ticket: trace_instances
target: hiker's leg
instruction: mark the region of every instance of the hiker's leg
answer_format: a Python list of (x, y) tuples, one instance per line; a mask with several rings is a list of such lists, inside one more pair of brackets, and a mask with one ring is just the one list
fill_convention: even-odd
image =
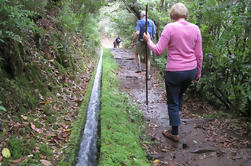
[(184, 79), (182, 83), (181, 82), (181, 87), (179, 95), (179, 108), (180, 112), (182, 110), (183, 102), (184, 102), (183, 99), (183, 95), (186, 90), (191, 83), (194, 79), (197, 73), (197, 69), (193, 69), (195, 70), (183, 71), (185, 72), (179, 72), (182, 74), (179, 76), (184, 78)]
[(141, 50), (140, 51), (141, 47), (140, 49), (140, 44), (138, 41), (136, 44), (136, 48), (135, 53), (136, 51), (135, 56), (136, 64), (137, 68), (136, 72), (139, 73), (137, 72), (141, 72), (141, 60), (140, 56)]
[(137, 66), (139, 63), (140, 65), (140, 58), (138, 53), (135, 53), (135, 58)]
[(179, 95), (179, 111), (182, 111), (182, 107), (184, 102), (183, 95), (187, 88), (190, 84), (190, 82), (186, 82), (188, 83), (184, 83), (181, 87), (181, 89)]
[(178, 126), (181, 124), (179, 112), (179, 96), (180, 88), (178, 84), (175, 84), (176, 78), (175, 78), (176, 76), (174, 72), (172, 72), (166, 71), (165, 80), (166, 89), (167, 97), (168, 111), (169, 117), (169, 121), (171, 126)]
[(139, 42), (136, 42), (135, 51), (135, 55), (136, 65), (140, 64), (139, 65), (141, 64), (140, 57), (140, 47)]

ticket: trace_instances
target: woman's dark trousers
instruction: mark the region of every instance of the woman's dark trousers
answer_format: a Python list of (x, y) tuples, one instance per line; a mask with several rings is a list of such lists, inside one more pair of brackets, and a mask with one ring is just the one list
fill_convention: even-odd
[(183, 102), (183, 94), (186, 90), (187, 88), (195, 78), (197, 74), (197, 67), (196, 69), (185, 71), (166, 71), (165, 76), (165, 81), (167, 97), (168, 110), (170, 126), (179, 126), (181, 123), (179, 111), (181, 111)]

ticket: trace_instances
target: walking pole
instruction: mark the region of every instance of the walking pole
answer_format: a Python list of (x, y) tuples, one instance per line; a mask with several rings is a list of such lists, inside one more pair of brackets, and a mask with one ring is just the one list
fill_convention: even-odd
[[(147, 79), (148, 75), (148, 71), (149, 73), (148, 68), (148, 55), (147, 51), (148, 53), (147, 48), (147, 43), (145, 42), (146, 57), (146, 104), (148, 108), (148, 77)], [(146, 4), (146, 22), (145, 26), (146, 24), (146, 29), (145, 33), (147, 34), (147, 30), (148, 20), (148, 4)]]

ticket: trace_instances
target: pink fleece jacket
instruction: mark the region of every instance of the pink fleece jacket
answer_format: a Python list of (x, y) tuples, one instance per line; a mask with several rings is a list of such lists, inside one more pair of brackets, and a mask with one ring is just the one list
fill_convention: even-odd
[(180, 20), (166, 25), (156, 46), (151, 40), (148, 40), (148, 45), (151, 50), (157, 55), (162, 54), (167, 47), (167, 58), (166, 71), (183, 71), (195, 69), (197, 66), (198, 70), (197, 78), (201, 78), (202, 63), (203, 59), (202, 46), (202, 40), (200, 30), (198, 26), (184, 20)]

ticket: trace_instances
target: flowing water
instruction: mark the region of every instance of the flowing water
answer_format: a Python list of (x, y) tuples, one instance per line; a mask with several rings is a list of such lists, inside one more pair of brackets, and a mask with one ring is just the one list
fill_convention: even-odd
[(98, 115), (100, 107), (100, 86), (101, 82), (102, 66), (102, 59), (103, 51), (101, 48), (101, 54), (98, 65), (92, 90), (90, 100), (88, 105), (88, 109), (85, 127), (84, 130), (82, 137), (82, 140), (80, 145), (80, 149), (78, 157), (78, 161), (76, 165), (77, 166), (95, 166), (97, 163), (97, 145), (98, 125)]

